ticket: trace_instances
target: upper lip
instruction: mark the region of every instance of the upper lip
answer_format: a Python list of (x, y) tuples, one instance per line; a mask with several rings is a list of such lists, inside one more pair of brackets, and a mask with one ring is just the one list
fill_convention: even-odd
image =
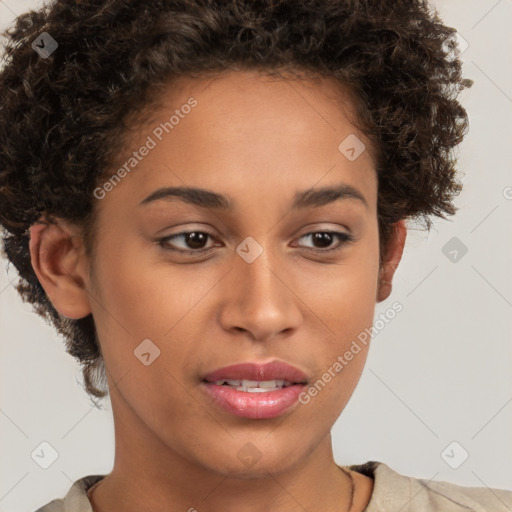
[(213, 382), (224, 379), (233, 380), (243, 380), (266, 381), (277, 379), (283, 379), (295, 383), (306, 383), (308, 379), (306, 374), (297, 368), (287, 363), (280, 361), (273, 361), (265, 364), (250, 362), (236, 364), (220, 368), (209, 373), (203, 376), (203, 380)]

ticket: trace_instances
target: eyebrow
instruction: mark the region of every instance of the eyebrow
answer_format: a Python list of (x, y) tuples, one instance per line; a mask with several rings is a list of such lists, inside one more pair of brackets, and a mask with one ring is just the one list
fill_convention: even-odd
[[(169, 201), (178, 200), (204, 208), (210, 208), (228, 211), (233, 210), (234, 206), (234, 201), (224, 195), (205, 189), (193, 187), (164, 187), (156, 190), (140, 202), (139, 206), (148, 204), (160, 200)], [(334, 186), (325, 187), (300, 191), (295, 194), (292, 205), (292, 209), (301, 209), (309, 207), (320, 207), (334, 202), (339, 200), (354, 199), (361, 201), (368, 208), (368, 204), (364, 196), (359, 190), (352, 186), (344, 183), (341, 183)]]

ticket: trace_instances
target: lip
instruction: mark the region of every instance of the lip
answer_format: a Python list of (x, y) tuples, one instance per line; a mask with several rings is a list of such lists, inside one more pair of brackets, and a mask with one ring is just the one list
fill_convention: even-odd
[[(265, 419), (277, 417), (298, 403), (298, 396), (305, 387), (308, 381), (307, 375), (297, 368), (287, 363), (279, 361), (273, 361), (265, 364), (249, 362), (242, 363), (220, 368), (205, 375), (201, 383), (202, 387), (213, 402), (225, 411), (236, 416), (254, 419)], [(215, 384), (215, 381), (224, 379), (235, 380), (246, 380), (265, 381), (277, 379), (284, 379), (294, 383), (294, 384), (275, 391), (261, 392), (254, 392), (240, 391), (233, 387)]]
[(277, 417), (298, 404), (298, 396), (306, 386), (305, 384), (297, 384), (274, 391), (264, 392), (252, 392), (240, 391), (234, 388), (209, 382), (203, 381), (201, 385), (210, 399), (223, 410), (236, 416), (254, 419), (265, 419)]
[(242, 363), (224, 367), (213, 371), (203, 376), (203, 381), (214, 382), (221, 379), (240, 380), (247, 380), (266, 381), (276, 379), (284, 379), (298, 384), (307, 383), (308, 379), (307, 375), (297, 368), (287, 363), (280, 361), (273, 361), (265, 364), (249, 362)]

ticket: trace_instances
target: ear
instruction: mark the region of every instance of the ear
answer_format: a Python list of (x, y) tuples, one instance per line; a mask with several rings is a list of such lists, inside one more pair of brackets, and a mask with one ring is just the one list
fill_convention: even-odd
[(392, 280), (397, 267), (401, 259), (407, 234), (407, 230), (404, 219), (394, 223), (393, 231), (387, 244), (379, 272), (379, 278), (376, 301), (381, 302), (390, 296), (392, 288)]
[(69, 222), (59, 219), (49, 221), (42, 218), (29, 228), (30, 236), (30, 241), (29, 245), (32, 265), (33, 269), (52, 304), (61, 315), (71, 319), (80, 319), (91, 313), (90, 305), (85, 285), (88, 275), (88, 264), (84, 250), (83, 239), (80, 230)]

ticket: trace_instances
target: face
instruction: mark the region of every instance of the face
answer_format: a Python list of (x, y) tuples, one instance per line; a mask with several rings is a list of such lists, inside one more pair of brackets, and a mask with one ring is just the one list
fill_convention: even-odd
[[(173, 453), (189, 463), (211, 471), (248, 477), (285, 470), (315, 451), (323, 442), (354, 391), (366, 360), (368, 345), (359, 343), (360, 350), (348, 361), (344, 356), (360, 333), (372, 325), (379, 280), (379, 237), (377, 223), (377, 178), (367, 139), (354, 128), (346, 114), (351, 104), (336, 97), (337, 86), (327, 79), (303, 82), (269, 78), (252, 72), (237, 72), (210, 79), (180, 79), (164, 96), (164, 106), (150, 115), (151, 121), (135, 130), (112, 175), (137, 152), (126, 171), (97, 191), (98, 220), (92, 278), (84, 284), (107, 369), (117, 435)], [(213, 370), (243, 362), (263, 363), (281, 361), (303, 372), (307, 380), (299, 397), (281, 411), (267, 405), (261, 418), (253, 408), (239, 414), (218, 404), (203, 379)], [(337, 149), (342, 140), (354, 135), (368, 148), (353, 160)], [(170, 187), (200, 188), (210, 193), (187, 195), (154, 193)], [(341, 193), (320, 196), (312, 194), (330, 186)], [(244, 464), (246, 454), (260, 458), (257, 465)]]

